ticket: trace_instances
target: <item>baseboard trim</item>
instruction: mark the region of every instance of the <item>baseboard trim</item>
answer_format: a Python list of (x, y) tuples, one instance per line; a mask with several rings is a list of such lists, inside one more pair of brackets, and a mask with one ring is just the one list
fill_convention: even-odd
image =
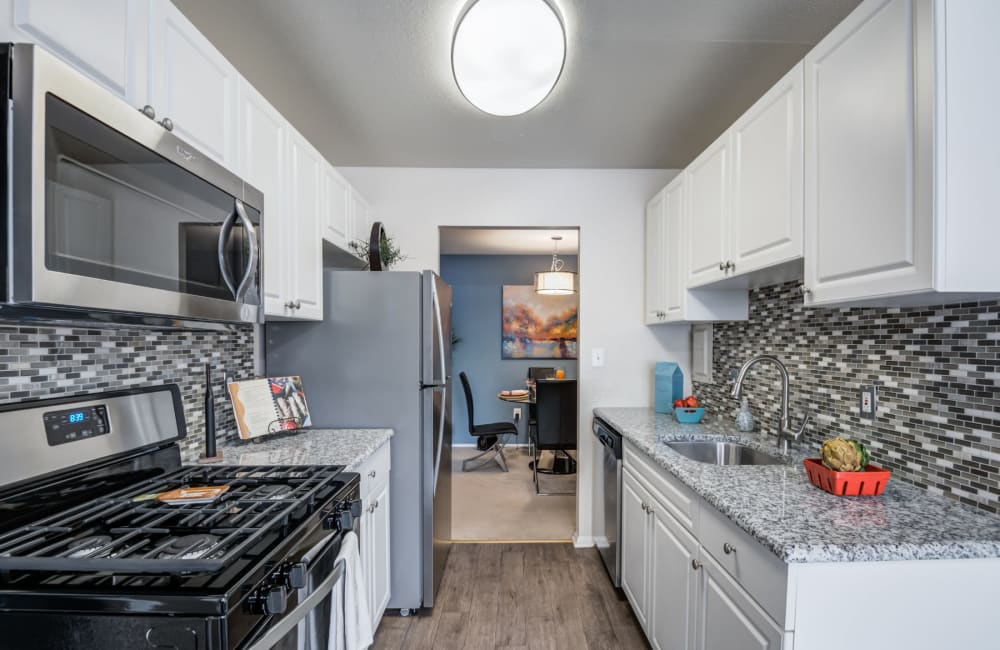
[(451, 544), (462, 544), (466, 545), (471, 544), (561, 544), (568, 544), (574, 541), (570, 539), (514, 539), (510, 540), (452, 540)]
[(574, 533), (573, 540), (574, 547), (579, 548), (589, 548), (595, 546), (595, 541), (594, 537), (590, 536), (581, 536)]

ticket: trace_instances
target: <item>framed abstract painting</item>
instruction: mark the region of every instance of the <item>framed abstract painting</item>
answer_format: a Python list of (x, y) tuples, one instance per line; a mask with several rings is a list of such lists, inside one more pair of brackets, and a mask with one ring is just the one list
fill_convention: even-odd
[(578, 294), (559, 296), (537, 294), (532, 285), (502, 285), (502, 332), (501, 359), (578, 359)]

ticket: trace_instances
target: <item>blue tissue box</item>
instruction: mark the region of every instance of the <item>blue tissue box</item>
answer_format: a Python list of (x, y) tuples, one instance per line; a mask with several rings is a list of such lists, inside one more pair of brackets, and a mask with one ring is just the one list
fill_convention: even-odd
[(655, 411), (661, 413), (672, 413), (674, 400), (683, 398), (683, 374), (676, 362), (657, 362), (655, 366)]

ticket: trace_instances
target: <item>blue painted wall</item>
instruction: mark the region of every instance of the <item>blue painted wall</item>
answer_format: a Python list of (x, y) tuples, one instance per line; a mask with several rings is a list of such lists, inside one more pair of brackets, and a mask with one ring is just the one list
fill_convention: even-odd
[[(518, 406), (497, 399), (500, 390), (522, 388), (530, 366), (548, 366), (565, 369), (567, 378), (577, 378), (577, 360), (501, 360), (501, 285), (529, 285), (533, 283), (535, 271), (548, 270), (552, 256), (494, 255), (441, 255), (440, 275), (453, 289), (453, 326), (455, 335), (462, 339), (452, 350), (454, 393), (452, 402), (453, 420), (453, 441), (456, 445), (475, 441), (468, 433), (467, 407), (458, 374), (463, 371), (468, 375), (472, 387), (477, 423), (512, 421), (512, 409)], [(577, 271), (577, 258), (573, 256), (559, 257), (565, 262), (564, 270)], [(521, 432), (517, 442), (526, 442), (526, 406), (522, 406)]]

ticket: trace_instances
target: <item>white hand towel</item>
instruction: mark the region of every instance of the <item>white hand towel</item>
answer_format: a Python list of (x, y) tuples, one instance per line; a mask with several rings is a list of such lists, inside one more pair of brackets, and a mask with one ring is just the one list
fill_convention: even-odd
[(344, 535), (336, 562), (344, 562), (343, 590), (335, 588), (333, 593), (332, 604), (330, 638), (330, 650), (364, 650), (373, 644), (373, 623), (370, 615), (367, 592), (362, 569), (358, 536), (353, 532), (349, 532)]

